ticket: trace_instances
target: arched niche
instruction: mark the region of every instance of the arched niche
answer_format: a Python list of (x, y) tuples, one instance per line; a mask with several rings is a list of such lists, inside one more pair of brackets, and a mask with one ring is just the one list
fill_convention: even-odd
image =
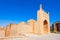
[(48, 33), (48, 21), (46, 20), (44, 20), (43, 25), (44, 33)]

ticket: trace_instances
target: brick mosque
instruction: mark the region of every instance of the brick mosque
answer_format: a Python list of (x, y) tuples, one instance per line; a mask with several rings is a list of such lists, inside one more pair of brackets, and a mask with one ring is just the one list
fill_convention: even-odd
[(49, 11), (48, 13), (46, 12), (42, 9), (42, 5), (40, 5), (40, 8), (37, 12), (37, 21), (33, 19), (28, 20), (27, 23), (23, 22), (22, 22), (18, 24), (14, 24), (12, 23), (8, 25), (4, 28), (1, 28), (0, 26), (0, 37), (4, 37), (15, 36), (20, 36), (20, 34), (30, 34), (28, 33), (35, 34), (41, 34), (39, 35), (44, 34), (49, 34), (50, 33), (50, 29), (49, 18)]

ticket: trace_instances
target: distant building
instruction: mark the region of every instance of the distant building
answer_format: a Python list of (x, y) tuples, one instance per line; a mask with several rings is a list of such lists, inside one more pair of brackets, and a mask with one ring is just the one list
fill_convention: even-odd
[(54, 30), (54, 32), (60, 32), (60, 22), (54, 22), (56, 23), (52, 24), (52, 30)]
[(42, 9), (42, 5), (40, 5), (40, 8), (37, 12), (37, 21), (36, 21), (32, 19), (28, 20), (28, 22), (27, 23), (23, 22), (22, 22), (18, 24), (13, 24), (7, 25), (4, 31), (5, 31), (5, 34), (3, 31), (2, 34), (4, 33), (7, 38), (9, 36), (20, 36), (22, 34), (26, 34), (30, 33), (35, 34), (46, 34), (50, 33), (50, 29), (49, 20), (49, 11), (48, 14)]

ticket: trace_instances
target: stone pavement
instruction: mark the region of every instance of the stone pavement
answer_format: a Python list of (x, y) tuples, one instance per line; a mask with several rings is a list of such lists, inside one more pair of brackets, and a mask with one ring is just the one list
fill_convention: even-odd
[(0, 38), (0, 40), (60, 40), (60, 34), (57, 34), (52, 33), (43, 35), (38, 35), (32, 34), (34, 35), (28, 34), (28, 36), (24, 37), (12, 37), (4, 38)]

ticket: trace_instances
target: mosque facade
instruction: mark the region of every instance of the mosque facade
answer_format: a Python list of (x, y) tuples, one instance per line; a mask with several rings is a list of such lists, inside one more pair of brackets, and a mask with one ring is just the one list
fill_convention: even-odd
[(8, 25), (4, 28), (0, 28), (0, 37), (3, 36), (3, 37), (16, 36), (20, 36), (22, 34), (30, 34), (28, 33), (35, 34), (40, 34), (38, 35), (45, 34), (49, 34), (50, 33), (50, 29), (49, 18), (49, 11), (48, 13), (46, 12), (42, 9), (42, 5), (40, 5), (40, 8), (37, 12), (37, 20), (35, 20), (31, 19), (26, 22), (28, 23), (22, 22), (18, 24), (14, 24), (12, 23)]

